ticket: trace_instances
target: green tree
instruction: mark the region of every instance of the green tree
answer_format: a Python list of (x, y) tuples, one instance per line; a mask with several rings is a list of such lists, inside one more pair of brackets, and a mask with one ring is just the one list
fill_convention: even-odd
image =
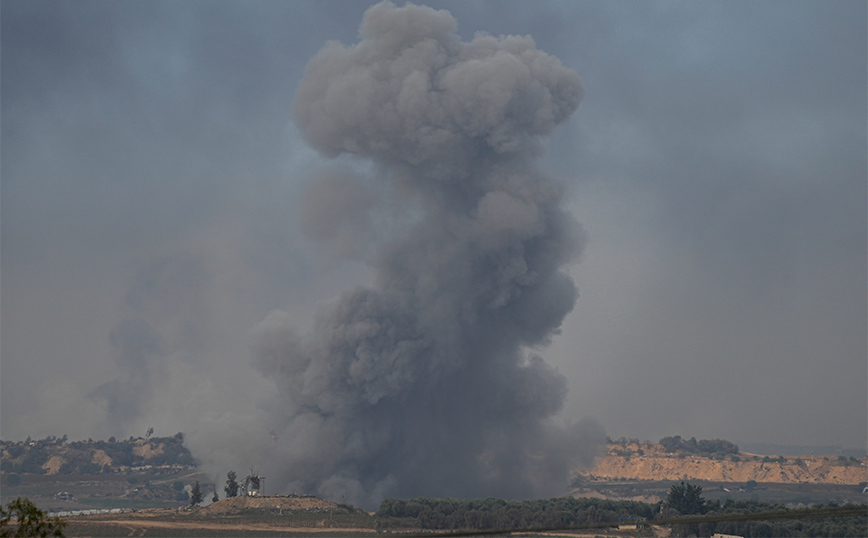
[(203, 501), (203, 495), (201, 491), (200, 486), (197, 480), (191, 490), (190, 499), (190, 506), (195, 506)]
[(218, 492), (217, 494), (216, 487), (213, 493), (212, 502), (216, 502), (215, 503), (219, 500)]
[(236, 480), (238, 475), (233, 471), (229, 471), (227, 475), (227, 480), (226, 485), (224, 489), (226, 493), (226, 497), (229, 498), (237, 496), (239, 487), (239, 485)]
[(684, 515), (701, 514), (705, 512), (705, 500), (702, 496), (702, 487), (689, 484), (682, 481), (677, 485), (672, 485), (667, 499), (667, 503), (671, 508)]
[[(9, 503), (6, 509), (0, 506), (0, 537), (4, 538), (21, 537), (64, 537), (63, 529), (66, 525), (66, 521), (59, 518), (48, 518), (44, 512), (40, 510), (27, 498), (18, 497), (17, 499)], [(17, 524), (10, 524), (13, 517), (17, 520)]]
[[(684, 515), (702, 514), (707, 511), (705, 500), (701, 495), (702, 490), (702, 486), (694, 486), (681, 480), (680, 484), (672, 485), (666, 503), (670, 509), (677, 513)], [(699, 524), (694, 523), (690, 524), (680, 524), (672, 526), (672, 535), (678, 537), (698, 536), (700, 532)]]

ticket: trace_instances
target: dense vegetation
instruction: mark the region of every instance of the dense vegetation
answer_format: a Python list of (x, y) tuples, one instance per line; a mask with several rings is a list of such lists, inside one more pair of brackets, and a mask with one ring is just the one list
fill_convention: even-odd
[(695, 437), (692, 437), (688, 440), (682, 439), (680, 435), (662, 438), (659, 442), (667, 452), (683, 452), (707, 455), (718, 454), (722, 455), (729, 454), (738, 454), (739, 448), (737, 445), (729, 441), (721, 439), (703, 440), (697, 441)]
[(619, 517), (652, 519), (659, 506), (651, 504), (631, 501), (615, 501), (587, 498), (560, 497), (550, 499), (515, 501), (494, 498), (480, 499), (436, 499), (420, 498), (407, 500), (385, 499), (376, 515), (387, 524), (388, 517), (426, 529), (494, 529), (548, 527), (563, 527), (610, 522), (617, 524)]
[[(23, 442), (0, 441), (0, 462), (5, 473), (21, 473), (44, 474), (47, 470), (43, 467), (53, 456), (59, 456), (64, 461), (59, 469), (59, 474), (94, 474), (112, 471), (122, 467), (157, 466), (170, 466), (174, 465), (187, 466), (195, 465), (195, 461), (188, 449), (183, 444), (183, 434), (179, 433), (171, 437), (155, 437), (147, 439), (131, 437), (127, 440), (118, 441), (113, 437), (106, 441), (78, 441), (68, 442), (66, 436), (59, 438), (52, 436), (39, 440), (33, 441), (29, 439)], [(135, 448), (146, 444), (154, 450), (146, 451), (147, 455), (137, 454)], [(110, 458), (111, 463), (105, 463), (101, 452)]]

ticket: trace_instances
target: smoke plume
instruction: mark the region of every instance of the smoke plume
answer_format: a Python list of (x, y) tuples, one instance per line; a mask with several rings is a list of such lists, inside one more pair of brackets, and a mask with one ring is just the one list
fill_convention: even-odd
[(154, 401), (166, 399), (171, 390), (166, 390), (173, 365), (184, 362), (184, 356), (201, 350), (203, 338), (201, 333), (210, 320), (205, 319), (203, 303), (209, 279), (204, 262), (190, 254), (176, 255), (163, 257), (148, 265), (136, 274), (127, 290), (120, 321), (110, 331), (108, 340), (119, 374), (115, 379), (97, 386), (88, 396), (103, 409), (106, 430), (115, 436), (118, 432), (131, 433), (142, 430), (137, 421), (150, 419)]
[[(571, 465), (588, 464), (604, 434), (599, 424), (589, 420), (564, 428), (553, 423), (566, 398), (566, 380), (533, 352), (547, 344), (577, 300), (577, 289), (562, 268), (580, 252), (582, 239), (578, 226), (562, 208), (562, 189), (534, 167), (544, 137), (575, 111), (584, 93), (578, 74), (537, 48), (530, 37), (478, 35), (466, 43), (456, 34), (456, 22), (448, 12), (410, 4), (400, 8), (386, 1), (370, 8), (363, 17), (358, 45), (328, 44), (309, 62), (293, 104), (293, 117), (307, 142), (324, 156), (355, 155), (372, 160), (377, 178), (403, 207), (402, 225), (390, 227), (366, 259), (376, 275), (373, 284), (345, 291), (320, 311), (311, 331), (297, 335), (284, 312), (272, 312), (258, 327), (254, 352), (257, 368), (275, 383), (280, 400), (272, 405), (276, 456), (283, 476), (268, 476), (273, 488), (309, 492), (371, 506), (386, 496), (485, 496), (525, 497), (563, 494)], [(315, 190), (319, 205), (328, 206), (327, 193), (333, 192), (341, 213), (353, 215), (349, 222), (368, 222), (367, 212), (383, 209), (368, 196), (350, 197), (329, 185)], [(330, 227), (318, 224), (319, 236), (337, 235)]]

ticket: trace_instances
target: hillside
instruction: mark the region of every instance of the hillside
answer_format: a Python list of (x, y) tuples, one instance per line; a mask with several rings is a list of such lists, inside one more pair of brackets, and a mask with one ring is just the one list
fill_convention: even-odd
[(661, 444), (639, 443), (609, 443), (605, 456), (599, 457), (593, 469), (578, 473), (578, 478), (587, 481), (642, 480), (660, 480), (677, 481), (683, 479), (743, 483), (750, 481), (761, 483), (824, 484), (857, 485), (868, 481), (868, 469), (865, 458), (861, 459), (834, 456), (768, 457), (742, 452), (706, 455), (691, 453), (684, 451), (670, 452)]
[(37, 441), (27, 440), (22, 442), (0, 441), (0, 464), (4, 473), (24, 473), (54, 475), (59, 474), (95, 474), (127, 471), (131, 469), (148, 468), (180, 469), (195, 466), (195, 461), (188, 449), (183, 446), (183, 434), (179, 433), (172, 437), (134, 438), (118, 441), (111, 437), (108, 441), (81, 441), (67, 442), (66, 437), (58, 438), (51, 436)]

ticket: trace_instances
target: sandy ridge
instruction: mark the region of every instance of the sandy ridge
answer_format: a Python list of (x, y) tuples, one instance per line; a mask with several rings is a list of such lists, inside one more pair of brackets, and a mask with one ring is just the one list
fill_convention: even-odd
[(750, 481), (774, 483), (799, 483), (857, 485), (868, 480), (868, 469), (865, 458), (859, 461), (841, 460), (835, 456), (806, 456), (785, 458), (781, 461), (741, 452), (735, 458), (713, 459), (696, 455), (666, 454), (660, 445), (635, 444), (625, 445), (617, 444), (609, 445), (607, 453), (598, 459), (592, 469), (578, 473), (582, 477), (589, 480), (635, 479), (640, 480), (676, 480), (689, 479), (725, 482), (745, 482)]

